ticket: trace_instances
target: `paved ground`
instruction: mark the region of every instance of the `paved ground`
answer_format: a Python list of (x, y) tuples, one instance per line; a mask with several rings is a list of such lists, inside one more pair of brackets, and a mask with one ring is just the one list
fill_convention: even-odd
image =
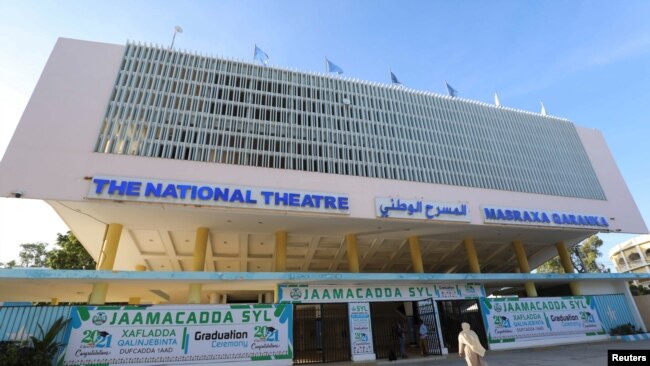
[[(541, 348), (535, 348), (507, 351), (488, 351), (485, 360), (492, 366), (607, 366), (607, 351), (615, 349), (641, 349), (650, 350), (650, 341), (623, 342), (619, 341), (608, 341), (588, 344), (579, 344)], [(350, 362), (330, 364), (327, 366), (341, 366), (345, 365), (366, 366), (446, 366), (466, 366), (464, 359), (458, 358), (457, 353), (446, 357), (440, 357), (412, 358), (390, 362), (386, 360), (381, 360), (373, 362), (354, 363)]]

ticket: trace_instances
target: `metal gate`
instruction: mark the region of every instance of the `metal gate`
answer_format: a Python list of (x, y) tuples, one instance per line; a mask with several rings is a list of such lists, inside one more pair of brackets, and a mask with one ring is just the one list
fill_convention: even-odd
[(458, 351), (458, 335), (461, 330), (461, 323), (466, 322), (470, 324), (470, 328), (475, 331), (479, 338), (482, 345), (487, 349), (487, 339), (481, 314), (478, 300), (445, 300), (443, 301), (437, 301), (440, 321), (444, 343), (450, 353)]
[(428, 331), (426, 339), (427, 348), (425, 354), (428, 355), (442, 355), (442, 349), (440, 341), (436, 318), (436, 310), (432, 299), (425, 299), (417, 302), (418, 312), (419, 319), (424, 323)]
[(348, 304), (343, 303), (337, 304), (294, 304), (294, 328), (293, 332), (294, 364), (302, 364), (343, 361), (349, 361), (351, 357), (349, 334)]
[(406, 316), (404, 313), (404, 306), (403, 302), (371, 302), (370, 307), (372, 327), (374, 350), (377, 358), (389, 358), (389, 351), (393, 351), (396, 355), (400, 355), (399, 348), (399, 341), (397, 335), (397, 326), (398, 322), (402, 322), (406, 325)]

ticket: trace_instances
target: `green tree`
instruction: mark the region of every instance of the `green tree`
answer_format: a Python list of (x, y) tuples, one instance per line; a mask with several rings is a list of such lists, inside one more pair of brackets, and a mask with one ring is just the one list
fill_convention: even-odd
[(0, 262), (0, 269), (9, 269), (15, 267), (17, 264), (15, 260), (12, 260), (8, 262)]
[(556, 256), (539, 266), (536, 270), (540, 273), (564, 273), (564, 271), (561, 264), (559, 256)]
[[(594, 235), (578, 244), (578, 251), (582, 260), (586, 272), (610, 272), (610, 270), (597, 260), (602, 254), (599, 248), (603, 245), (603, 241), (596, 235)], [(560, 262), (559, 256), (556, 256), (538, 267), (536, 272), (543, 273), (565, 273)]]
[(55, 248), (47, 254), (47, 263), (50, 268), (55, 269), (83, 269), (94, 270), (96, 267), (96, 263), (72, 232), (68, 231), (65, 235), (58, 233)]
[(646, 295), (650, 295), (650, 289), (640, 285), (638, 286), (631, 284), (629, 285), (632, 296), (639, 296)]
[(583, 241), (580, 245), (580, 251), (585, 267), (586, 272), (610, 272), (610, 269), (606, 268), (606, 266), (598, 261), (598, 259), (602, 254), (599, 248), (603, 245), (603, 241), (596, 235), (594, 235)]
[(19, 254), (20, 265), (26, 267), (42, 267), (46, 266), (47, 255), (48, 253), (47, 248), (47, 244), (42, 242), (35, 243), (30, 243), (20, 244), (21, 250)]

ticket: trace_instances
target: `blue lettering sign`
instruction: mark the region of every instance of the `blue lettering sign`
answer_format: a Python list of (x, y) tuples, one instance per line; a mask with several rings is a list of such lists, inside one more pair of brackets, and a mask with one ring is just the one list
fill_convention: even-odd
[(289, 205), (292, 206), (300, 206), (299, 202), (300, 196), (300, 195), (296, 193), (292, 193), (290, 194), (289, 195)]
[(347, 210), (349, 209), (349, 205), (348, 198), (346, 197), (340, 197), (339, 195), (338, 200), (338, 206), (340, 210)]
[(229, 189), (227, 188), (223, 189), (223, 190), (219, 188), (215, 188), (214, 191), (214, 201), (219, 201), (219, 200), (227, 202), (228, 200), (229, 193)]
[(549, 213), (542, 211), (527, 210), (507, 209), (483, 207), (484, 221), (499, 221), (529, 224), (551, 224), (565, 226), (581, 226), (604, 227), (608, 227), (609, 225), (606, 219), (601, 216), (585, 215), (566, 213), (561, 213), (555, 212)]
[(288, 194), (286, 193), (281, 194), (277, 192), (276, 191), (274, 198), (275, 196), (275, 204), (276, 206), (280, 204), (278, 203), (281, 203), (286, 206), (288, 205)]
[(316, 208), (320, 208), (320, 204), (321, 200), (323, 200), (324, 197), (320, 195), (312, 195), (312, 196), (314, 200), (315, 206)]
[(496, 217), (495, 209), (484, 208), (485, 218), (488, 220), (497, 220), (497, 215)]
[(136, 196), (136, 197), (140, 195), (141, 182), (133, 181), (129, 181), (127, 185), (126, 194), (128, 196)]
[(198, 188), (198, 198), (201, 200), (211, 200), (214, 194), (214, 190), (210, 187), (206, 186), (201, 186), (203, 187)]
[(312, 195), (307, 194), (303, 199), (302, 204), (301, 202), (301, 207), (314, 207), (314, 203), (312, 199)]
[(328, 209), (326, 208), (336, 209), (335, 200), (335, 198), (331, 196), (325, 196), (324, 201), (325, 199), (325, 203), (324, 208)]
[(181, 199), (185, 199), (189, 190), (190, 192), (192, 188), (192, 186), (188, 185), (177, 185), (177, 189), (179, 190), (179, 195)]
[(265, 191), (261, 191), (262, 196), (263, 194), (264, 200), (264, 204), (269, 206), (271, 198), (273, 196), (273, 192)]
[(123, 181), (119, 183), (115, 180), (111, 180), (109, 183), (109, 187), (107, 193), (110, 195), (114, 194), (116, 191), (118, 195), (125, 195), (126, 190), (128, 182), (127, 181)]
[(109, 180), (101, 179), (94, 179), (93, 181), (96, 185), (97, 186), (95, 192), (97, 194), (101, 194), (105, 185), (109, 182)]
[(178, 197), (175, 185), (173, 184), (168, 184), (161, 196), (162, 197), (167, 197), (178, 198)]
[(245, 203), (252, 204), (256, 204), (257, 202), (257, 200), (253, 199), (252, 196), (252, 192), (251, 190), (247, 190), (246, 192), (246, 196)]
[(237, 202), (244, 203), (244, 197), (241, 191), (242, 190), (237, 189), (233, 190), (233, 191), (231, 196), (229, 202)]
[(160, 197), (162, 190), (162, 185), (163, 184), (159, 183), (155, 185), (148, 181), (145, 190), (145, 196), (148, 197), (153, 195), (155, 197)]
[(349, 210), (349, 202), (348, 197), (335, 195), (325, 195), (288, 191), (278, 191), (270, 189), (262, 189), (204, 185), (199, 185), (188, 183), (172, 183), (163, 181), (128, 179), (120, 179), (108, 177), (97, 177), (92, 179), (91, 187), (89, 191), (89, 198), (118, 199), (131, 198), (155, 200), (157, 202), (166, 202), (190, 204), (202, 201), (222, 202), (222, 205), (248, 205), (256, 207), (265, 206), (285, 206), (289, 208), (298, 208), (328, 210), (338, 210), (342, 211)]
[(553, 213), (552, 216), (553, 222), (556, 224), (561, 225), (562, 223), (562, 221), (560, 215), (556, 213)]

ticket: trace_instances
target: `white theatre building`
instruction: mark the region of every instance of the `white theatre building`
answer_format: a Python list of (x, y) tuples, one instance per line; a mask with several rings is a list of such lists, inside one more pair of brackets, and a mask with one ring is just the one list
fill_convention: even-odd
[[(19, 301), (153, 304), (294, 302), (294, 363), (355, 359), (355, 350), (325, 351), (345, 348), (349, 302), (370, 302), (375, 357), (388, 357), (382, 345), (391, 341), (389, 327), (402, 316), (412, 329), (418, 318), (430, 323), (436, 338), (430, 354), (454, 348), (459, 319), (471, 318), (475, 329), (483, 326), (477, 300), (499, 291), (526, 297), (619, 295), (624, 312), (641, 324), (626, 283), (649, 274), (574, 274), (567, 249), (598, 232), (645, 233), (649, 232), (601, 133), (560, 118), (395, 86), (271, 67), (131, 43), (125, 46), (66, 39), (58, 40), (0, 165), (0, 196), (43, 200), (53, 207), (97, 262), (99, 271), (0, 271), (0, 301)], [(559, 253), (566, 274), (530, 274), (531, 270)], [(318, 355), (301, 336), (312, 319), (318, 319)]]

